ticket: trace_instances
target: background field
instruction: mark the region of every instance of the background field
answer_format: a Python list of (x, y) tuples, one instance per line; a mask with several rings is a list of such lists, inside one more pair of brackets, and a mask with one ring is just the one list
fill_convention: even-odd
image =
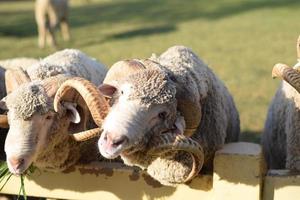
[[(109, 66), (119, 60), (129, 58), (144, 58), (150, 56), (154, 52), (158, 54), (162, 52), (172, 45), (181, 44), (191, 47), (214, 71), (226, 84), (234, 97), (240, 114), (243, 140), (259, 141), (259, 135), (262, 130), (268, 106), (280, 80), (272, 80), (270, 74), (272, 68), (275, 63), (280, 62), (292, 65), (296, 62), (295, 42), (300, 32), (299, 14), (300, 4), (299, 0), (228, 0), (224, 1), (214, 0), (89, 0), (71, 0), (71, 11), (70, 16), (72, 41), (68, 43), (63, 43), (58, 33), (58, 42), (61, 48), (77, 48), (98, 59)], [(37, 35), (33, 12), (33, 1), (0, 1), (0, 59), (24, 56), (37, 57), (43, 57), (55, 51), (55, 49), (48, 48), (41, 50), (37, 48)]]

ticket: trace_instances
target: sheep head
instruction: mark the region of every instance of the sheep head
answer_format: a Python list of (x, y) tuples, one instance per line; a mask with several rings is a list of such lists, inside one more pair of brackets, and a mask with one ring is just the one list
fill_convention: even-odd
[(286, 81), (287, 82), (294, 88), (299, 92), (300, 92), (300, 69), (299, 71), (300, 63), (300, 37), (299, 35), (297, 42), (297, 46), (296, 44), (297, 49), (298, 63), (292, 68), (285, 64), (279, 63), (274, 66), (272, 72), (272, 77), (274, 78), (279, 77)]
[[(82, 79), (76, 80), (75, 81), (78, 86), (78, 82), (84, 82), (77, 92), (73, 92), (67, 91), (67, 98), (64, 99), (65, 95), (56, 92), (65, 84), (61, 84), (70, 78), (60, 75), (55, 77), (49, 78), (42, 81), (34, 81), (27, 84), (24, 84), (12, 92), (0, 102), (1, 107), (7, 109), (8, 122), (10, 126), (8, 134), (5, 143), (5, 149), (9, 170), (16, 175), (24, 173), (31, 163), (35, 162), (39, 155), (47, 145), (51, 142), (51, 138), (54, 131), (64, 132), (62, 131), (70, 132), (78, 130), (82, 131), (86, 129), (87, 115), (88, 111), (85, 106), (85, 98), (80, 96), (89, 96), (86, 92), (88, 87)], [(60, 128), (59, 123), (66, 123), (67, 130), (55, 130), (55, 128)], [(91, 104), (87, 101), (86, 104), (89, 109)], [(97, 94), (97, 98), (100, 98), (100, 94)], [(60, 97), (55, 97), (56, 93)], [(54, 102), (54, 98), (59, 100)], [(98, 89), (94, 86), (96, 91)], [(67, 81), (73, 81), (71, 79)]]
[(99, 87), (104, 96), (110, 96), (113, 103), (109, 113), (105, 119), (102, 127), (103, 129), (99, 142), (99, 148), (102, 155), (107, 158), (114, 158), (125, 152), (134, 150), (135, 151), (144, 148), (152, 134), (156, 133), (160, 133), (168, 130), (174, 128), (174, 124), (176, 117), (176, 100), (175, 96), (176, 90), (169, 80), (167, 74), (159, 70), (144, 70), (132, 74), (122, 80), (118, 79), (118, 83), (115, 83), (115, 86), (105, 84)]

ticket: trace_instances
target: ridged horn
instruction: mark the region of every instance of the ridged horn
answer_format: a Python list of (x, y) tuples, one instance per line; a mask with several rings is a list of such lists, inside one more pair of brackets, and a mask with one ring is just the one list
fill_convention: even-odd
[(9, 128), (8, 120), (7, 115), (0, 115), (0, 128)]
[(284, 64), (278, 63), (273, 68), (272, 73), (272, 77), (274, 78), (279, 77), (286, 81), (287, 82), (300, 93), (300, 73), (296, 70)]
[(85, 141), (95, 137), (100, 136), (101, 132), (103, 131), (102, 128), (93, 128), (95, 129), (91, 129), (86, 131), (78, 132), (80, 133), (71, 134), (71, 137), (76, 141)]
[(189, 181), (199, 173), (203, 165), (204, 161), (204, 155), (202, 147), (195, 141), (192, 139), (183, 135), (178, 134), (174, 135), (175, 134), (169, 132), (167, 133), (162, 134), (158, 137), (156, 137), (151, 140), (151, 144), (149, 144), (149, 145), (153, 146), (149, 149), (148, 154), (153, 155), (161, 155), (171, 151), (184, 151), (190, 154), (193, 160), (193, 165), (191, 171), (189, 175), (186, 179), (185, 182)]
[[(98, 127), (101, 127), (104, 119), (108, 113), (109, 107), (108, 103), (105, 99), (100, 93), (96, 86), (87, 80), (82, 78), (76, 77), (66, 80), (60, 87), (56, 93), (54, 100), (54, 109), (56, 112), (60, 112), (60, 102), (63, 101), (75, 102), (76, 103), (81, 100), (83, 100), (88, 108), (94, 120)], [(93, 129), (77, 133), (72, 135), (73, 138), (78, 141), (83, 141), (96, 136), (100, 134), (101, 130), (100, 128), (95, 128), (97, 129)]]
[(128, 60), (120, 61), (114, 64), (111, 67), (106, 75), (105, 79), (104, 79), (103, 83), (113, 85), (116, 81), (135, 73), (139, 70), (145, 69), (145, 67), (140, 61), (136, 60), (132, 59), (134, 60)]
[(14, 89), (18, 88), (21, 84), (27, 83), (31, 81), (27, 73), (22, 68), (19, 68), (15, 69), (10, 69), (6, 70), (5, 75), (5, 82), (7, 93), (11, 93)]

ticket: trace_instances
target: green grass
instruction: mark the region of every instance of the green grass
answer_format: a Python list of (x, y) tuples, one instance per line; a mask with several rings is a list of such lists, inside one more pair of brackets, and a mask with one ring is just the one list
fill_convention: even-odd
[[(2, 191), (2, 190), (8, 182), (13, 175), (9, 170), (6, 162), (2, 161), (0, 163), (0, 191)], [(35, 168), (32, 166), (30, 166), (28, 170), (29, 171), (24, 174), (26, 175), (20, 175), (20, 185), (19, 192), (17, 198), (17, 200), (19, 199), (22, 194), (24, 200), (27, 200), (27, 196), (25, 191), (25, 187), (24, 180), (27, 173), (30, 174), (34, 172)]]
[[(258, 135), (262, 131), (268, 106), (279, 82), (278, 80), (272, 80), (270, 75), (273, 65), (278, 62), (283, 62), (291, 65), (295, 63), (296, 56), (295, 49), (295, 42), (300, 31), (299, 16), (300, 2), (296, 0), (228, 0), (224, 1), (212, 0), (111, 0), (89, 0), (91, 2), (71, 0), (72, 6), (70, 15), (72, 31), (72, 41), (68, 43), (63, 43), (58, 33), (60, 48), (77, 48), (98, 59), (109, 66), (119, 60), (129, 58), (142, 58), (150, 56), (152, 52), (161, 53), (172, 45), (181, 44), (191, 47), (214, 71), (226, 84), (234, 97), (240, 114), (242, 131), (244, 140), (256, 141), (260, 140)], [(42, 57), (54, 52), (54, 49), (41, 50), (37, 48), (36, 28), (34, 20), (32, 1), (25, 1), (13, 2), (0, 2), (0, 59), (22, 56)]]

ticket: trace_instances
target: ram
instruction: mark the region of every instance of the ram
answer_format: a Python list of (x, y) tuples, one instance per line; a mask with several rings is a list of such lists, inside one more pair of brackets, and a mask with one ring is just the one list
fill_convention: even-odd
[(120, 155), (127, 165), (136, 165), (147, 169), (148, 173), (165, 185), (170, 185), (185, 182), (197, 175), (203, 164), (203, 171), (212, 171), (214, 153), (226, 143), (238, 140), (240, 130), (239, 123), (239, 116), (231, 96), (225, 86), (203, 62), (188, 48), (181, 46), (176, 46), (170, 48), (160, 56), (144, 60), (130, 60), (118, 62), (112, 66), (99, 90), (102, 94), (110, 99), (111, 108), (102, 126), (103, 130), (98, 143), (101, 154), (106, 158), (111, 159)]
[(62, 35), (64, 40), (66, 40), (66, 41), (70, 39), (69, 27), (68, 22), (68, 0), (36, 0), (35, 7), (35, 17), (38, 28), (38, 39), (39, 47), (44, 49), (46, 40), (50, 46), (56, 46), (55, 33), (54, 35), (55, 29), (59, 24), (60, 24)]
[(284, 79), (278, 89), (269, 108), (262, 139), (262, 144), (269, 169), (282, 169), (286, 168), (292, 170), (300, 171), (300, 135), (299, 131), (300, 129), (299, 125), (300, 117), (299, 113), (300, 105), (300, 94), (299, 96), (300, 88), (300, 74), (299, 70), (300, 60), (300, 36), (297, 41), (298, 63), (293, 68), (281, 63), (275, 65), (272, 72), (272, 77), (280, 77)]
[[(91, 119), (90, 115), (97, 119), (100, 109), (104, 113), (107, 108), (106, 101), (102, 98), (96, 87), (86, 80), (89, 80), (95, 84), (101, 84), (106, 73), (106, 67), (77, 50), (68, 49), (63, 51), (58, 52), (45, 58), (35, 65), (33, 65), (24, 71), (20, 69), (11, 75), (22, 77), (21, 84), (17, 85), (15, 89), (3, 99), (0, 102), (0, 107), (8, 111), (7, 115), (9, 126), (9, 131), (5, 143), (5, 149), (9, 170), (15, 174), (22, 174), (33, 163), (36, 167), (52, 171), (61, 171), (66, 169), (77, 162), (87, 162), (98, 158), (95, 139), (80, 143), (76, 141), (68, 134), (84, 131), (88, 128), (97, 127)], [(61, 101), (54, 101), (56, 93), (60, 88), (64, 88), (64, 82), (69, 83), (73, 86), (72, 90), (67, 88), (64, 93), (60, 95)], [(97, 128), (86, 132), (93, 133), (98, 130)], [(98, 126), (102, 125), (97, 123)], [(80, 135), (74, 135), (80, 137)]]

